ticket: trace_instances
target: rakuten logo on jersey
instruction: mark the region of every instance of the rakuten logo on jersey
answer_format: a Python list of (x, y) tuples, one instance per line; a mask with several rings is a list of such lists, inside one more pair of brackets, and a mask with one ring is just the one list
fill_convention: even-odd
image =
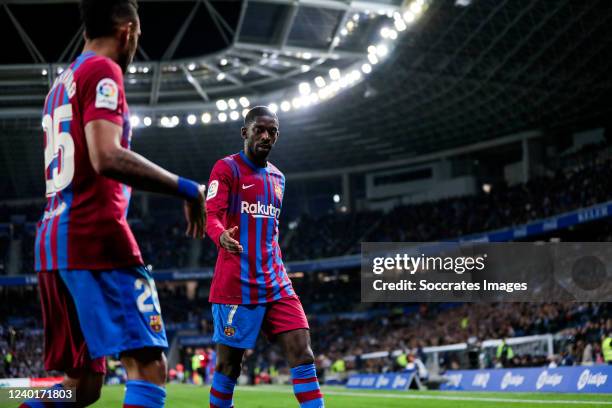
[(510, 386), (518, 387), (519, 386), (523, 384), (524, 380), (524, 376), (518, 375), (514, 375), (513, 376), (511, 372), (507, 372), (502, 379), (501, 384), (501, 389), (504, 390)]
[(539, 376), (536, 385), (536, 389), (540, 389), (547, 385), (554, 387), (560, 384), (563, 379), (563, 376), (558, 374), (550, 374), (546, 371), (543, 371)]
[(249, 203), (245, 201), (241, 201), (241, 213), (249, 214), (256, 218), (278, 218), (280, 214), (280, 210), (271, 204), (265, 205), (258, 201), (257, 203)]
[(607, 375), (603, 374), (600, 372), (592, 374), (589, 369), (585, 369), (582, 373), (579, 378), (577, 385), (578, 390), (582, 390), (586, 385), (592, 385), (596, 387), (600, 387), (600, 386), (605, 384), (607, 380)]

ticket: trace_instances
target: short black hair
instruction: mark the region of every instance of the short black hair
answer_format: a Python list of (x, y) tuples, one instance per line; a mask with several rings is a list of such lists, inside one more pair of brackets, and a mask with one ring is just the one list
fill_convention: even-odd
[(138, 16), (137, 12), (138, 8), (137, 0), (81, 0), (80, 7), (82, 20), (85, 27), (85, 33), (88, 39), (92, 39), (110, 36), (114, 34), (116, 26), (121, 23), (128, 21), (136, 21)]
[(249, 124), (255, 121), (257, 117), (264, 116), (270, 116), (278, 121), (278, 118), (276, 114), (266, 106), (256, 106), (249, 110), (247, 114), (244, 119), (244, 126), (248, 128)]

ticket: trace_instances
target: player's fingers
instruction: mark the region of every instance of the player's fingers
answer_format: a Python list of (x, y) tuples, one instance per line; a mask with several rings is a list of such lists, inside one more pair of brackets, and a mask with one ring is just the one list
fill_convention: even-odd
[(231, 228), (230, 227), (229, 232), (230, 236), (234, 236), (236, 234), (238, 230), (238, 226), (235, 226)]
[(186, 232), (185, 230), (185, 235), (189, 237), (191, 234), (191, 222), (188, 222), (187, 225)]
[(228, 247), (233, 251), (239, 251), (241, 247), (239, 243), (239, 242), (236, 241), (232, 239), (229, 243)]

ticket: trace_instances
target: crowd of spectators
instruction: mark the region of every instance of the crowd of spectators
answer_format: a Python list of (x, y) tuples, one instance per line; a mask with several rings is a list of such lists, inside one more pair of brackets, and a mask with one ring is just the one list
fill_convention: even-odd
[[(348, 278), (348, 274), (336, 272), (322, 277), (303, 277), (294, 281), (310, 319), (314, 347), (320, 363), (327, 366), (347, 356), (356, 356), (346, 362), (349, 366), (368, 371), (393, 370), (394, 359), (360, 359), (364, 353), (386, 350), (409, 350), (426, 360), (422, 352), (423, 347), (465, 342), (476, 344), (485, 339), (511, 337), (548, 333), (560, 333), (559, 354), (550, 361), (536, 355), (516, 353), (508, 364), (516, 366), (588, 364), (601, 361), (601, 335), (612, 330), (612, 309), (609, 304), (561, 303), (537, 303), (445, 305), (424, 304), (407, 307), (382, 304), (387, 312), (375, 318), (331, 317), (327, 315), (342, 312), (373, 312), (373, 307), (359, 303), (358, 280)], [(612, 161), (596, 155), (590, 160), (574, 157), (572, 166), (517, 186), (493, 185), (491, 192), (424, 203), (399, 206), (389, 212), (369, 211), (328, 214), (321, 217), (303, 216), (288, 229), (288, 219), (282, 224), (281, 239), (284, 257), (288, 261), (339, 256), (358, 252), (361, 241), (426, 241), (448, 238), (510, 226), (607, 201), (612, 199), (612, 179), (600, 176), (612, 171)], [(175, 199), (175, 208), (156, 198), (150, 202), (151, 211), (145, 211), (137, 200), (132, 204), (130, 222), (147, 263), (157, 269), (214, 266), (216, 250), (210, 240), (194, 241), (185, 237), (180, 205)], [(21, 377), (42, 375), (42, 336), (36, 288), (28, 287), (11, 290), (0, 290), (0, 376)], [(166, 323), (195, 322), (198, 332), (211, 334), (210, 308), (207, 302), (207, 282), (195, 286), (190, 295), (185, 285), (157, 285)], [(0, 205), (0, 223), (12, 223), (8, 233), (0, 234), (0, 274), (5, 271), (11, 239), (20, 239), (24, 272), (32, 272), (34, 236), (32, 225), (40, 216), (41, 204), (31, 204), (21, 208), (17, 219), (12, 208)], [(282, 355), (278, 349), (261, 342), (253, 359), (259, 364), (283, 365)], [(612, 223), (601, 220), (588, 240), (608, 241), (612, 239)], [(466, 365), (465, 359), (455, 355), (442, 355), (441, 363), (448, 369)], [(495, 365), (498, 361), (494, 355), (483, 365)]]
[[(305, 260), (359, 253), (361, 242), (422, 242), (449, 238), (511, 226), (607, 201), (612, 199), (612, 179), (600, 176), (612, 172), (612, 159), (605, 157), (597, 156), (588, 160), (574, 160), (574, 166), (562, 168), (545, 176), (533, 178), (527, 183), (509, 187), (504, 184), (493, 185), (488, 193), (482, 191), (474, 195), (450, 198), (431, 202), (398, 206), (386, 214), (381, 211), (362, 211), (328, 214), (318, 217), (303, 215), (298, 220), (281, 220), (281, 245), (285, 261)], [(152, 196), (148, 211), (144, 211), (139, 199), (132, 200), (129, 220), (141, 248), (145, 262), (158, 269), (214, 266), (217, 250), (209, 239), (196, 243), (183, 235), (185, 226), (179, 201)], [(30, 226), (14, 229), (23, 235), (22, 254), (24, 271), (31, 271), (33, 263), (34, 229), (31, 224), (40, 217), (41, 205), (32, 204), (19, 209), (20, 215)], [(0, 219), (10, 221), (10, 209), (4, 205), (0, 210)], [(6, 257), (6, 243), (0, 239), (0, 261)], [(291, 221), (292, 229), (287, 228)]]
[[(323, 351), (332, 359), (348, 355), (358, 356), (369, 352), (400, 350), (421, 350), (425, 347), (486, 340), (559, 332), (565, 335), (560, 352), (570, 354), (574, 363), (596, 363), (597, 353), (601, 354), (600, 344), (602, 335), (612, 330), (612, 306), (608, 303), (499, 303), (495, 304), (465, 304), (454, 307), (421, 304), (417, 312), (408, 315), (399, 309), (382, 318), (362, 320), (336, 318), (319, 325), (315, 316), (311, 324), (316, 329), (312, 331), (314, 349)], [(543, 360), (530, 355), (517, 354), (510, 364), (517, 366), (542, 365)], [(389, 361), (373, 361), (362, 361), (361, 369), (379, 369), (389, 365)], [(445, 364), (458, 369), (459, 357), (450, 355)], [(583, 356), (586, 345), (590, 346), (591, 352)], [(491, 366), (496, 362), (492, 359), (486, 364)], [(563, 364), (570, 365), (566, 359)], [(562, 358), (557, 363), (562, 364)]]
[[(482, 304), (430, 304), (398, 305), (375, 315), (347, 316), (333, 316), (308, 312), (312, 304), (303, 297), (312, 330), (312, 346), (321, 364), (346, 359), (347, 368), (373, 372), (388, 371), (398, 367), (392, 357), (369, 359), (360, 357), (370, 352), (403, 350), (415, 354), (426, 364), (428, 358), (423, 352), (424, 347), (459, 343), (478, 344), (485, 339), (499, 339), (549, 333), (559, 333), (556, 347), (558, 354), (551, 359), (541, 354), (521, 353), (519, 348), (506, 366), (518, 367), (527, 366), (588, 364), (601, 363), (601, 336), (612, 331), (612, 305), (608, 303), (510, 303)], [(3, 290), (0, 325), (0, 376), (22, 377), (43, 375), (42, 360), (42, 333), (35, 289)], [(212, 323), (209, 304), (200, 297), (189, 299), (184, 286), (168, 287), (160, 284), (159, 293), (166, 324), (170, 326), (192, 321), (192, 329), (203, 335), (212, 335)], [(253, 359), (261, 371), (271, 366), (282, 371), (286, 369), (281, 350), (275, 346), (271, 346), (262, 338), (258, 344)], [(470, 366), (469, 355), (465, 353), (445, 353), (440, 356), (440, 368), (466, 368)], [(501, 366), (490, 352), (477, 367)]]
[(43, 335), (41, 327), (36, 329), (28, 327), (17, 329), (10, 326), (6, 327), (0, 324), (0, 349), (2, 353), (0, 364), (0, 377), (5, 378), (18, 378), (43, 377), (47, 375), (44, 369), (42, 356), (43, 342)]

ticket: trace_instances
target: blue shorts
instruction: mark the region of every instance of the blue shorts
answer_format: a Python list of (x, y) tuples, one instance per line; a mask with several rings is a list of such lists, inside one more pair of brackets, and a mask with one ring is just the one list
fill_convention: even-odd
[(161, 310), (154, 281), (149, 271), (143, 265), (121, 269), (97, 271), (87, 270), (64, 270), (58, 271), (73, 300), (81, 329), (92, 359), (120, 353), (124, 351), (148, 347), (168, 348), (165, 330), (161, 316)]
[(308, 322), (299, 298), (295, 295), (264, 304), (240, 305), (212, 304), (212, 310), (214, 326), (213, 342), (237, 348), (248, 349), (254, 348), (260, 330), (271, 340), (274, 336), (281, 333), (301, 329), (309, 329)]

